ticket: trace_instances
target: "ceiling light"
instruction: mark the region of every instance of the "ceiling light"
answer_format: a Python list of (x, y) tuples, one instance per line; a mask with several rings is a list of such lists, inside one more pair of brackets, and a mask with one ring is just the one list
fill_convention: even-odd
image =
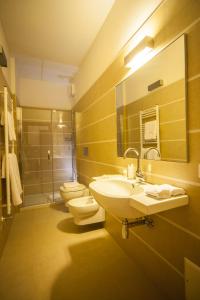
[(151, 51), (152, 51), (154, 44), (154, 42), (152, 38), (148, 36), (147, 36), (143, 39), (142, 39), (140, 43), (124, 58), (124, 65), (129, 68), (135, 67), (137, 64), (141, 64), (142, 61), (147, 54)]
[(65, 128), (67, 126), (64, 124), (59, 123), (58, 125), (57, 123), (57, 127), (61, 128)]
[(66, 126), (63, 122), (63, 113), (60, 113), (59, 116), (59, 124), (58, 122), (57, 127), (62, 128), (66, 127)]

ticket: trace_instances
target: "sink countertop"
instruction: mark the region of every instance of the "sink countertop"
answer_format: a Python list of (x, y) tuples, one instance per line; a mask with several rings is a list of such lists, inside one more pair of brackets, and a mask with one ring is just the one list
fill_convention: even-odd
[(173, 196), (169, 198), (163, 199), (158, 199), (148, 195), (146, 195), (145, 190), (147, 186), (152, 186), (152, 184), (145, 182), (140, 182), (136, 179), (131, 179), (131, 180), (124, 176), (119, 174), (115, 175), (102, 175), (104, 176), (93, 177), (94, 181), (90, 183), (90, 187), (95, 193), (96, 201), (106, 209), (108, 209), (114, 212), (119, 216), (125, 217), (125, 215), (129, 216), (136, 215), (132, 209), (144, 215), (151, 215), (160, 212), (179, 207), (187, 205), (189, 201), (188, 195)]
[(182, 206), (187, 205), (189, 201), (189, 199), (188, 195), (181, 195), (168, 198), (164, 199), (159, 199), (146, 195), (144, 191), (141, 193), (135, 194), (130, 196), (130, 198), (129, 202), (130, 206), (138, 210), (146, 215), (149, 215), (175, 208)]

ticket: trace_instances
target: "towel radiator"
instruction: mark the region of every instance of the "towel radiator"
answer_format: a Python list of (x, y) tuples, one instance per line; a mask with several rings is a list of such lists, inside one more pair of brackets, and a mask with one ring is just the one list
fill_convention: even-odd
[[(9, 95), (8, 88), (6, 87), (3, 88), (5, 89), (1, 92), (0, 93), (3, 94), (3, 98), (4, 104), (3, 108), (4, 120), (4, 134), (5, 154), (5, 167), (6, 187), (6, 201), (7, 215), (10, 216), (11, 214), (11, 203), (10, 184), (9, 164), (8, 153), (9, 155), (9, 142), (8, 123), (8, 112), (9, 110), (12, 114), (13, 116), (13, 101), (10, 94)], [(14, 141), (12, 141), (11, 144), (11, 150), (13, 154), (14, 152)]]
[[(142, 111), (140, 111), (140, 142), (141, 154), (141, 158), (144, 158), (144, 155), (147, 150), (151, 147), (152, 147), (156, 148), (159, 152), (160, 154), (160, 141), (159, 122), (159, 106), (157, 105)], [(156, 138), (154, 139), (149, 140), (145, 140), (145, 124), (151, 121), (156, 121)]]

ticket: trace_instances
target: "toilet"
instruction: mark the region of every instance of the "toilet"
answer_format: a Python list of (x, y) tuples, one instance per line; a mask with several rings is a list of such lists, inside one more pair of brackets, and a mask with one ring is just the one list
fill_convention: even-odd
[(85, 185), (81, 184), (80, 183), (76, 181), (71, 181), (73, 182), (68, 182), (63, 184), (60, 188), (60, 192), (61, 196), (64, 201), (66, 206), (68, 206), (67, 204), (69, 200), (76, 198), (82, 197), (83, 196), (87, 196), (89, 195), (89, 191), (86, 187)]
[(101, 222), (105, 221), (105, 212), (103, 208), (99, 206), (99, 205), (96, 201), (92, 196), (86, 196), (84, 197), (76, 198), (71, 200), (68, 202), (69, 210), (74, 217), (74, 223), (77, 225), (83, 225)]
[(89, 196), (89, 189), (84, 185), (76, 181), (72, 181), (74, 182), (68, 182), (63, 184), (60, 188), (60, 192), (61, 196), (65, 203), (65, 205), (73, 216), (74, 218), (74, 223), (77, 225), (83, 225), (101, 222), (105, 221), (105, 212), (103, 208), (99, 206), (99, 205), (96, 201), (92, 196)]

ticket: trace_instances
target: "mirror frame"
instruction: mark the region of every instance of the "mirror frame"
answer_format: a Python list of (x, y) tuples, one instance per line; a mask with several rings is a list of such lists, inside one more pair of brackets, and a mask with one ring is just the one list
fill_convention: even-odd
[[(188, 142), (189, 144), (188, 133), (188, 94), (187, 73), (187, 38), (186, 34), (183, 34), (178, 37), (169, 43), (167, 44), (150, 59), (138, 69), (122, 80), (115, 85), (115, 95), (116, 115), (117, 136), (117, 156), (119, 157), (123, 157), (122, 149), (120, 149), (120, 145), (123, 143), (119, 143), (119, 136), (118, 138), (119, 133), (123, 134), (123, 132), (119, 131), (119, 122), (117, 108), (117, 87), (124, 82), (133, 75), (144, 66), (145, 66), (154, 59), (158, 56), (175, 42), (180, 38), (183, 37), (184, 41), (184, 49), (183, 47), (184, 55), (184, 82), (185, 80), (184, 88), (185, 102), (184, 100), (185, 118), (185, 136), (186, 152), (185, 159), (183, 160), (171, 160), (163, 159), (157, 160), (155, 161), (159, 161), (176, 162), (185, 163), (189, 162), (189, 147)], [(141, 145), (140, 143), (140, 148), (138, 149), (140, 153), (140, 157), (141, 155)], [(141, 158), (150, 161), (153, 159)], [(125, 106), (120, 106), (123, 107)]]

